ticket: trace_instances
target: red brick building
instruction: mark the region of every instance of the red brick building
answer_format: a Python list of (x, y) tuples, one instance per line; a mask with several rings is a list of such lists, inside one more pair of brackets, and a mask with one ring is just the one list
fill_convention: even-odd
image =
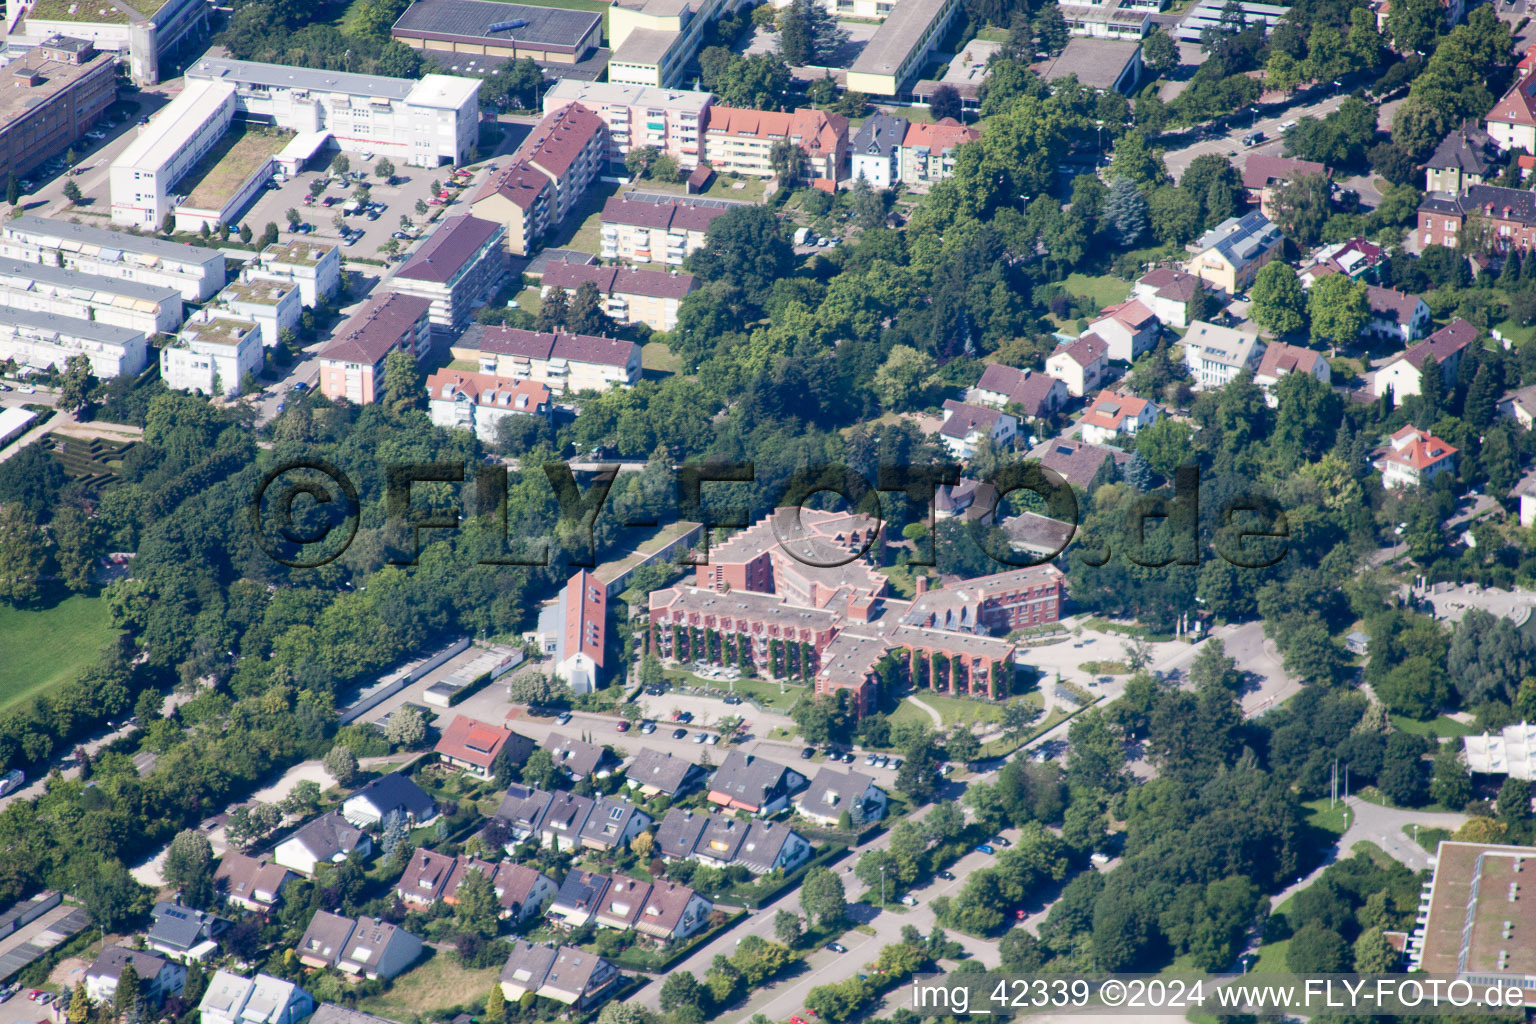
[(1489, 238), (1484, 250), (1490, 253), (1504, 253), (1516, 248), (1530, 252), (1536, 245), (1536, 192), (1483, 185), (1473, 185), (1457, 196), (1433, 195), (1426, 196), (1418, 210), (1418, 239), (1421, 245), (1435, 244), (1455, 248), (1469, 218), (1480, 218), (1488, 224)]

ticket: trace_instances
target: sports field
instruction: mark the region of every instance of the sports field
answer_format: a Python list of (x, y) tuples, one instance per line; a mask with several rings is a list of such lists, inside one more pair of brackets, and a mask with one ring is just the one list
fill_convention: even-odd
[(0, 660), (0, 707), (8, 706), (58, 684), (75, 678), (83, 668), (95, 662), (100, 652), (117, 633), (111, 626), (106, 601), (101, 598), (75, 594), (50, 607), (24, 610), (0, 605), (0, 649), (6, 653)]

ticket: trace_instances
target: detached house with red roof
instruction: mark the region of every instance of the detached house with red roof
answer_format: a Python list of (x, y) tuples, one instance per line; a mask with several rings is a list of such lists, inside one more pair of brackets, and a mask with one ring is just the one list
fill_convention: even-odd
[(1390, 448), (1383, 462), (1383, 487), (1389, 489), (1421, 486), (1445, 472), (1454, 472), (1458, 450), (1434, 435), (1410, 426), (1392, 435)]
[(1080, 421), (1082, 440), (1094, 445), (1113, 444), (1121, 435), (1134, 436), (1141, 428), (1152, 425), (1160, 415), (1160, 408), (1154, 403), (1131, 394), (1112, 390), (1103, 390), (1085, 412)]
[(1305, 176), (1328, 173), (1327, 167), (1320, 163), (1279, 156), (1273, 156), (1255, 153), (1249, 157), (1242, 170), (1242, 180), (1249, 202), (1258, 206), (1265, 217), (1274, 219), (1273, 199), (1278, 189), (1284, 185)]
[(1264, 393), (1266, 402), (1272, 409), (1278, 406), (1278, 400), (1272, 391), (1281, 378), (1290, 373), (1303, 373), (1311, 375), (1325, 385), (1331, 384), (1331, 368), (1322, 354), (1313, 350), (1280, 342), (1275, 342), (1267, 345), (1254, 377), (1254, 382)]
[(1485, 127), (1492, 142), (1502, 150), (1521, 149), (1529, 153), (1536, 153), (1536, 74), (1526, 73), (1493, 107), (1485, 118)]
[(993, 363), (987, 364), (977, 384), (967, 396), (969, 402), (1001, 408), (1011, 405), (1017, 406), (1026, 416), (1037, 418), (1051, 415), (1067, 404), (1070, 394), (1062, 381), (1046, 373)]
[(571, 103), (545, 116), (514, 153), (509, 163), (489, 177), (471, 201), (473, 214), (504, 226), (508, 248), (514, 255), (528, 255), (538, 248), (544, 235), (562, 223), (606, 165), (609, 143), (608, 129), (603, 119), (580, 103)]
[(454, 719), (444, 730), (434, 750), (441, 762), (482, 779), (491, 779), (495, 773), (495, 762), (504, 753), (513, 764), (522, 764), (535, 747), (532, 740), (506, 727), (483, 722), (457, 714)]
[(805, 159), (801, 181), (836, 183), (847, 160), (849, 140), (847, 117), (807, 108), (798, 108), (791, 113), (764, 111), (715, 105), (707, 109), (704, 119), (704, 160), (719, 173), (732, 172), (766, 178), (775, 176), (770, 153), (776, 143), (787, 140), (800, 149)]
[(1099, 386), (1108, 369), (1108, 343), (1094, 333), (1085, 333), (1071, 344), (1060, 347), (1046, 360), (1046, 371), (1063, 382), (1072, 397), (1084, 397), (1091, 391)]
[(1431, 310), (1421, 298), (1391, 289), (1368, 284), (1367, 295), (1370, 317), (1364, 333), (1406, 344), (1415, 341), (1423, 335), (1431, 321)]
[(1446, 383), (1454, 381), (1457, 368), (1465, 350), (1478, 336), (1477, 329), (1465, 320), (1458, 318), (1446, 326), (1404, 352), (1378, 370), (1373, 379), (1373, 390), (1377, 398), (1391, 392), (1394, 406), (1400, 404), (1404, 398), (1421, 394), (1421, 368), (1426, 358), (1433, 356)]
[(1108, 346), (1107, 357), (1113, 361), (1129, 363), (1145, 351), (1155, 346), (1160, 334), (1161, 326), (1159, 319), (1146, 304), (1135, 298), (1101, 310), (1100, 317), (1089, 324), (1088, 331), (1104, 340)]
[(497, 377), (493, 375), (441, 369), (427, 378), (428, 412), (434, 425), (470, 431), (487, 443), (496, 441), (500, 422), (510, 416), (534, 416), (547, 421), (551, 416), (552, 393), (547, 385), (532, 380)]
[(933, 124), (913, 123), (909, 124), (899, 149), (898, 160), (898, 175), (901, 182), (907, 184), (937, 182), (952, 175), (960, 146), (980, 138), (979, 130), (962, 125), (953, 118), (945, 118)]

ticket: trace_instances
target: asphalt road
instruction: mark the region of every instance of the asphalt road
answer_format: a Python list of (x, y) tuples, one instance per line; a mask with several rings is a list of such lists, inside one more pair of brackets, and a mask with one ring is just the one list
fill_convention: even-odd
[[(1252, 154), (1283, 155), (1280, 125), (1306, 116), (1321, 117), (1336, 109), (1348, 93), (1342, 92), (1310, 104), (1290, 108), (1277, 115), (1244, 120), (1241, 125), (1222, 135), (1204, 139), (1181, 148), (1165, 151), (1164, 161), (1170, 174), (1177, 181), (1195, 158), (1201, 155), (1217, 153), (1239, 162)], [(1245, 146), (1241, 140), (1256, 131), (1265, 133), (1266, 141), (1256, 146)]]

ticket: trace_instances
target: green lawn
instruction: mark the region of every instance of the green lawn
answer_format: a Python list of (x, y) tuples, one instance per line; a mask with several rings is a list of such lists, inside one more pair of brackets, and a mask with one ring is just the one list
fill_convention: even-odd
[(673, 353), (665, 343), (652, 341), (645, 344), (642, 348), (642, 369), (655, 373), (673, 374), (682, 371), (682, 359)]
[[(767, 709), (787, 714), (801, 697), (810, 694), (810, 688), (804, 684), (786, 683), (781, 687), (778, 682), (759, 679), (736, 679), (734, 683), (724, 680), (705, 678), (673, 668), (666, 668), (664, 672), (665, 677), (673, 682), (692, 687), (706, 687), (719, 693), (734, 692), (752, 699)], [(732, 709), (722, 704), (722, 715)]]
[(1420, 721), (1400, 715), (1389, 715), (1389, 720), (1395, 729), (1417, 736), (1432, 736), (1443, 739), (1448, 738), (1459, 738), (1473, 733), (1473, 727), (1445, 716), (1428, 721)]
[(1111, 275), (1090, 276), (1079, 273), (1073, 273), (1066, 278), (1063, 285), (1070, 294), (1088, 297), (1102, 308), (1124, 301), (1130, 293), (1130, 285), (1122, 279)]
[(1530, 326), (1521, 325), (1513, 320), (1507, 320), (1501, 323), (1494, 325), (1494, 329), (1498, 330), (1502, 336), (1510, 340), (1512, 344), (1518, 347), (1531, 342), (1536, 336), (1536, 325)]
[[(1453, 834), (1451, 830), (1440, 827), (1421, 826), (1417, 829), (1416, 842), (1429, 853), (1434, 854), (1438, 852), (1438, 846), (1441, 841), (1450, 840)], [(1402, 826), (1402, 833), (1411, 839), (1415, 839), (1415, 827), (1411, 824)]]
[(358, 1009), (396, 1019), (436, 1017), (443, 1011), (464, 1005), (480, 1005), (485, 995), (497, 981), (501, 968), (496, 966), (475, 970), (462, 968), (456, 955), (450, 952), (438, 952), (394, 980), (387, 992), (358, 1001)]
[[(938, 712), (946, 728), (959, 724), (979, 724), (1001, 721), (1002, 705), (986, 701), (936, 695), (923, 690), (913, 694), (925, 704)], [(932, 718), (927, 712), (904, 699), (890, 717), (891, 723), (908, 720), (932, 726)]]
[(0, 649), (8, 652), (0, 661), (0, 708), (75, 678), (83, 668), (93, 663), (104, 646), (118, 634), (112, 627), (105, 599), (76, 594), (48, 608), (26, 610), (0, 605)]
[(1307, 825), (1324, 830), (1336, 836), (1342, 835), (1346, 829), (1343, 812), (1346, 806), (1341, 800), (1330, 808), (1328, 799), (1324, 798), (1304, 803), (1307, 813)]

